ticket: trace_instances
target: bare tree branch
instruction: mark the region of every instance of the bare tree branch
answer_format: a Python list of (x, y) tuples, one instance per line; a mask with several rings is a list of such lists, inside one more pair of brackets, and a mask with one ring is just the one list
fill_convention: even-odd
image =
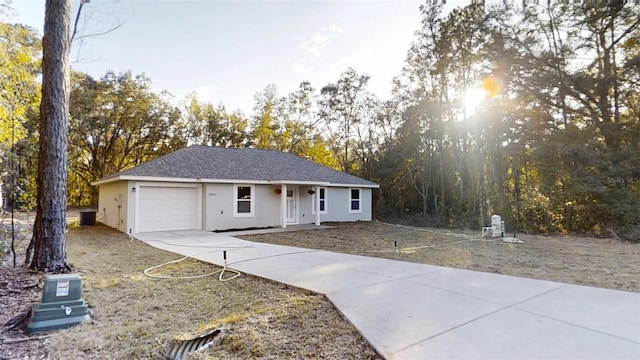
[[(79, 8), (78, 8), (74, 22), (74, 25), (71, 37), (71, 42), (79, 41), (78, 48), (76, 52), (76, 59), (72, 61), (73, 63), (80, 62), (80, 53), (84, 44), (83, 40), (108, 34), (120, 28), (124, 25), (136, 14), (134, 10), (122, 23), (116, 15), (116, 25), (105, 31), (101, 31), (87, 34), (82, 34), (86, 29), (86, 24), (95, 12), (105, 15), (109, 14), (100, 11), (100, 10), (93, 7), (89, 8), (93, 11), (82, 14), (83, 6), (91, 1), (89, 0), (80, 0)], [(83, 19), (81, 25), (80, 22), (81, 18)]]
[(101, 32), (90, 34), (79, 36), (76, 39), (78, 40), (93, 37), (105, 35), (110, 33), (118, 29), (126, 24), (133, 16), (133, 14), (127, 18), (124, 22), (120, 23), (119, 23), (114, 27), (110, 29), (103, 32)]
[(85, 0), (81, 0), (75, 19), (74, 24), (74, 26), (70, 41), (73, 42), (74, 39), (77, 33), (78, 27), (78, 22), (80, 18), (81, 13), (84, 3), (85, 5)]

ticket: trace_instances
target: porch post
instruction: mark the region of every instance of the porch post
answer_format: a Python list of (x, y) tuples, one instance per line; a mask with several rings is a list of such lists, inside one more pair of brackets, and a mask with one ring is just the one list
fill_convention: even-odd
[(281, 188), (281, 226), (282, 228), (286, 228), (286, 216), (287, 196), (287, 185), (282, 183)]
[(313, 205), (315, 209), (315, 215), (316, 213), (315, 221), (315, 225), (318, 226), (320, 225), (320, 186), (316, 186), (315, 189), (315, 200), (316, 200)]

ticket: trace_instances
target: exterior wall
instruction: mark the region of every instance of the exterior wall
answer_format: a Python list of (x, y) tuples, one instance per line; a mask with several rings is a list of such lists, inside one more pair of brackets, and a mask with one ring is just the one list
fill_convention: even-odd
[(99, 193), (97, 217), (97, 221), (126, 233), (130, 222), (128, 220), (129, 208), (128, 185), (128, 181), (120, 181), (116, 182), (100, 185), (99, 189)]
[(128, 202), (127, 223), (127, 227), (123, 231), (129, 234), (133, 234), (137, 232), (135, 228), (135, 217), (136, 211), (137, 199), (133, 190), (133, 189), (137, 187), (138, 183), (134, 181), (129, 181), (127, 185)]
[[(309, 190), (315, 190), (315, 187), (309, 186), (298, 186), (298, 224), (311, 224), (315, 223), (315, 214), (313, 211), (313, 196), (308, 193)], [(321, 216), (321, 222), (322, 220), (322, 214)]]
[(362, 188), (352, 187), (355, 188), (360, 189), (360, 203), (361, 212), (357, 213), (350, 213), (349, 192), (352, 188), (340, 187), (328, 187), (327, 190), (327, 214), (321, 214), (321, 221), (349, 222), (354, 221), (371, 221), (372, 217), (372, 189), (368, 188)]
[[(207, 184), (205, 194), (205, 230), (221, 230), (260, 227), (280, 226), (281, 212), (280, 196), (273, 191), (281, 186), (263, 185), (255, 185), (254, 217), (233, 217), (234, 189), (233, 184)], [(334, 221), (339, 222), (362, 221), (372, 221), (372, 190), (368, 188), (359, 188), (361, 193), (361, 213), (350, 213), (349, 192), (351, 188), (341, 187), (327, 187), (327, 197), (326, 202), (327, 214), (320, 214), (320, 222)], [(313, 196), (307, 192), (315, 187), (303, 185), (296, 186), (298, 195), (297, 204), (297, 214), (298, 224), (315, 224), (315, 214), (313, 210)], [(289, 189), (295, 185), (288, 185)]]
[[(274, 190), (280, 187), (269, 185), (254, 185), (253, 203), (254, 209), (254, 215), (251, 217), (234, 217), (234, 184), (205, 184), (205, 230), (222, 230), (259, 227), (280, 226), (280, 196), (275, 194)], [(244, 185), (252, 185), (254, 184), (241, 184)]]
[[(234, 184), (202, 184), (202, 198), (203, 204), (202, 208), (203, 230), (222, 230), (261, 227), (280, 226), (281, 216), (281, 196), (274, 192), (281, 186), (244, 184), (242, 185), (253, 185), (255, 193), (253, 197), (254, 215), (250, 217), (234, 217)], [(135, 225), (136, 203), (136, 193), (133, 189), (140, 186), (150, 185), (150, 182), (120, 181), (99, 186), (99, 203), (97, 215), (97, 221), (128, 234), (136, 233)], [(327, 222), (372, 221), (372, 190), (368, 188), (359, 188), (361, 193), (361, 213), (349, 213), (349, 187), (326, 187), (326, 200), (327, 214), (320, 214), (320, 222)], [(295, 185), (298, 194), (296, 211), (298, 224), (314, 224), (316, 216), (313, 210), (313, 196), (307, 192), (315, 187), (304, 185)], [(180, 185), (179, 183), (159, 183), (163, 186)], [(290, 189), (293, 185), (288, 185)]]

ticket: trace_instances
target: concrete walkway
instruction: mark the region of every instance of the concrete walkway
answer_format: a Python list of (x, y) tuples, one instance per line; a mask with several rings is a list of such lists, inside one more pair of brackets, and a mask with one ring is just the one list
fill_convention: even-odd
[(227, 234), (219, 234), (203, 231), (140, 233), (137, 238), (155, 247), (184, 255), (208, 252), (193, 257), (218, 265), (223, 265), (222, 249), (226, 249), (230, 268), (283, 283), (325, 294), (376, 349), (388, 359), (640, 359), (640, 293), (626, 292), (515, 277), (308, 249), (251, 242), (235, 238)]

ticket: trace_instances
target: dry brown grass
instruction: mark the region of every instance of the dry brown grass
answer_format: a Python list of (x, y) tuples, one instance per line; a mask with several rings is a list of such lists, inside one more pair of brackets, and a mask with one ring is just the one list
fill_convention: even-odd
[[(420, 228), (387, 224), (377, 222), (335, 223), (330, 229), (240, 236), (244, 239), (277, 244), (335, 251), (352, 254), (385, 258), (532, 278), (621, 290), (640, 292), (640, 245), (621, 242), (617, 240), (568, 236), (550, 236), (516, 235), (524, 243), (509, 243), (489, 238), (479, 239), (479, 232)], [(397, 242), (397, 252), (393, 243)]]
[[(190, 338), (212, 328), (225, 328), (218, 344), (203, 354), (191, 356), (198, 359), (379, 359), (372, 348), (355, 329), (330, 303), (325, 297), (246, 275), (228, 282), (219, 282), (216, 277), (187, 280), (164, 280), (148, 278), (142, 274), (145, 268), (179, 258), (174, 254), (156, 249), (138, 241), (131, 241), (123, 234), (102, 226), (92, 226), (70, 230), (68, 237), (68, 259), (76, 271), (81, 274), (84, 288), (83, 296), (90, 306), (91, 320), (69, 329), (52, 332), (46, 340), (32, 341), (33, 345), (41, 344), (51, 359), (162, 359), (173, 340)], [(212, 265), (191, 259), (172, 266), (170, 272), (175, 275), (207, 274), (216, 268)], [(26, 343), (2, 344), (0, 358), (37, 358), (38, 353), (9, 353), (6, 346), (30, 345)], [(27, 335), (13, 333), (0, 336), (13, 338)], [(0, 316), (0, 325), (8, 318)]]
[[(69, 233), (68, 259), (82, 276), (85, 291), (84, 297), (90, 305), (92, 321), (69, 329), (52, 332), (46, 339), (6, 343), (0, 345), (0, 359), (39, 359), (47, 356), (53, 359), (162, 359), (173, 339), (186, 339), (212, 328), (226, 329), (217, 343), (205, 353), (190, 355), (190, 359), (379, 359), (371, 347), (324, 297), (245, 275), (231, 282), (221, 283), (214, 277), (190, 280), (154, 280), (143, 275), (143, 269), (180, 257), (134, 241), (116, 231), (100, 226), (71, 229)], [(371, 222), (336, 224), (330, 229), (241, 236), (249, 240), (312, 248), (519, 276), (630, 291), (640, 292), (640, 245), (613, 240), (564, 236), (517, 236), (525, 243), (506, 243), (496, 239), (479, 239), (476, 232), (448, 232), (444, 230), (416, 228)], [(41, 276), (21, 269), (14, 270), (0, 266), (0, 307), (0, 324), (26, 309), (38, 296)], [(204, 274), (216, 268), (192, 259), (161, 270), (176, 275)], [(0, 342), (25, 338), (24, 332), (0, 332)]]

